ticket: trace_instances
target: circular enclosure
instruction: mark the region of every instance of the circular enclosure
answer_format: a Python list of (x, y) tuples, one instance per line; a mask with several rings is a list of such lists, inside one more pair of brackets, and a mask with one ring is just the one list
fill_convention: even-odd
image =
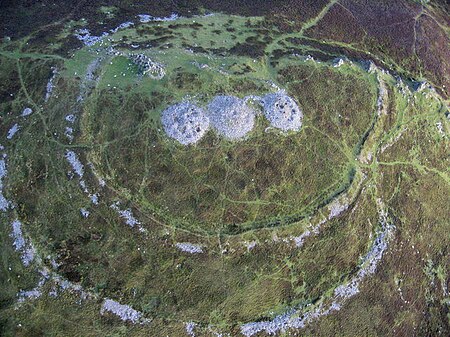
[[(3, 39), (0, 49), (0, 139), (0, 336), (139, 336), (166, 337), (332, 335), (428, 335), (445, 334), (447, 283), (445, 252), (448, 246), (448, 172), (445, 160), (448, 149), (448, 104), (428, 85), (412, 85), (398, 72), (425, 51), (422, 25), (438, 12), (421, 3), (409, 18), (397, 11), (385, 16), (390, 5), (384, 0), (380, 16), (386, 19), (382, 32), (400, 30), (394, 19), (401, 17), (402, 26), (417, 25), (417, 39), (401, 37), (401, 41), (416, 41), (415, 56), (401, 58), (395, 73), (369, 62), (343, 57), (353, 55), (376, 56), (377, 64), (391, 64), (411, 47), (388, 55), (389, 43), (376, 44), (373, 27), (358, 28), (376, 5), (358, 7), (345, 2), (299, 6), (293, 13), (276, 13), (281, 7), (276, 2), (266, 1), (263, 7), (275, 7), (271, 17), (210, 14), (186, 1), (171, 15), (163, 11), (174, 8), (150, 1), (97, 7), (95, 1), (62, 12), (64, 19), (48, 25), (48, 14), (27, 19), (27, 29), (42, 18), (44, 26), (26, 38)], [(336, 14), (353, 15), (350, 35), (342, 33), (346, 20), (336, 20)], [(329, 35), (356, 37), (361, 31), (371, 35), (345, 44)], [(50, 10), (29, 0), (29, 13)], [(251, 2), (235, 2), (223, 10), (240, 10)], [(19, 5), (20, 20), (27, 15)], [(367, 41), (374, 50), (364, 50)], [(334, 62), (337, 54), (344, 61)]]

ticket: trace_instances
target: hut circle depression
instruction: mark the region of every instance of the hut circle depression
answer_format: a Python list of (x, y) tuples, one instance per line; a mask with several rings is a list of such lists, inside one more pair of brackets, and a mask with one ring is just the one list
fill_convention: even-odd
[(271, 93), (261, 97), (255, 96), (251, 96), (241, 99), (237, 97), (221, 95), (215, 96), (208, 104), (206, 109), (187, 101), (170, 106), (163, 111), (161, 119), (164, 129), (167, 135), (184, 145), (193, 144), (199, 141), (210, 127), (211, 127), (220, 135), (229, 140), (236, 140), (244, 138), (253, 128), (258, 111), (248, 104), (249, 100), (259, 103), (263, 108), (263, 113), (272, 126), (285, 132), (290, 131), (299, 131), (301, 127), (303, 115), (296, 102), (283, 91), (275, 93)]

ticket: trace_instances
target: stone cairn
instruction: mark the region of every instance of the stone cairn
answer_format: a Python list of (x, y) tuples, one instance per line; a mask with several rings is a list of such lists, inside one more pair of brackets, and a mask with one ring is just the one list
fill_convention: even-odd
[(245, 138), (248, 133), (253, 129), (255, 122), (255, 117), (258, 113), (253, 107), (248, 105), (248, 101), (253, 101), (262, 106), (264, 115), (271, 125), (271, 126), (284, 132), (299, 131), (302, 125), (303, 114), (296, 102), (283, 91), (275, 93), (270, 93), (262, 97), (256, 96), (248, 96), (243, 99), (233, 96), (219, 95), (214, 97), (204, 109), (192, 103), (186, 101), (170, 106), (163, 111), (161, 120), (165, 131), (168, 136), (175, 139), (183, 145), (195, 144), (204, 136), (210, 126), (220, 135), (225, 138), (231, 140), (237, 140)]
[(132, 54), (128, 57), (134, 64), (138, 66), (139, 72), (150, 77), (154, 79), (162, 79), (165, 75), (164, 67), (160, 64), (151, 60), (149, 57), (143, 54)]

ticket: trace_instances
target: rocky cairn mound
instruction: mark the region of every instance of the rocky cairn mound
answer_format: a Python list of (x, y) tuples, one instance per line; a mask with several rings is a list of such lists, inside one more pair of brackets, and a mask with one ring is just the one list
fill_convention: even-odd
[(286, 131), (292, 130), (299, 131), (302, 125), (303, 114), (302, 112), (294, 100), (283, 92), (274, 93), (268, 94), (262, 98), (264, 114), (267, 119), (273, 127)]
[(167, 107), (168, 108), (162, 112), (161, 120), (162, 124), (167, 135), (184, 145), (194, 144), (200, 140), (206, 132), (208, 130), (210, 122), (208, 117), (203, 109), (189, 102), (184, 102)]
[(129, 58), (132, 62), (138, 66), (138, 70), (141, 74), (146, 75), (154, 79), (162, 79), (165, 75), (164, 67), (160, 64), (151, 60), (149, 57), (143, 54), (129, 54)]
[(255, 110), (248, 106), (244, 100), (234, 96), (224, 96), (217, 96), (209, 103), (208, 108), (211, 124), (213, 128), (217, 131), (217, 133), (228, 139), (233, 140), (241, 139), (242, 138), (253, 129), (255, 121)]
[(167, 135), (185, 145), (196, 143), (206, 132), (211, 124), (212, 128), (221, 136), (230, 140), (238, 140), (243, 138), (254, 128), (257, 111), (247, 103), (250, 99), (262, 106), (264, 115), (272, 126), (285, 132), (292, 131), (300, 131), (302, 124), (303, 114), (296, 102), (283, 91), (278, 92), (268, 94), (262, 97), (256, 96), (247, 96), (244, 100), (234, 96), (220, 95), (216, 96), (210, 101), (205, 110), (187, 101), (170, 106), (162, 113), (162, 123)]

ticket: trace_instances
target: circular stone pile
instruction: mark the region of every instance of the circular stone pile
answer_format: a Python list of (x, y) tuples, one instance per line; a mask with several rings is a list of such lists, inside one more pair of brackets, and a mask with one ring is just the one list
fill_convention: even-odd
[(273, 127), (286, 131), (292, 130), (297, 131), (301, 128), (303, 116), (302, 112), (294, 100), (283, 92), (268, 94), (262, 98), (264, 109), (264, 114), (265, 116)]
[(175, 139), (182, 144), (185, 145), (193, 144), (200, 140), (209, 128), (209, 119), (204, 110), (201, 108), (189, 102), (184, 102), (167, 107), (167, 109), (162, 112), (161, 121), (165, 131), (168, 136)]
[(154, 79), (162, 79), (165, 75), (164, 67), (160, 64), (151, 60), (149, 57), (143, 54), (129, 54), (129, 58), (132, 62), (138, 66), (139, 72), (150, 77)]
[(252, 130), (254, 126), (255, 112), (252, 108), (247, 105), (245, 101), (234, 96), (217, 96), (209, 103), (208, 108), (211, 124), (218, 133), (226, 138), (233, 140), (243, 138), (246, 134)]

